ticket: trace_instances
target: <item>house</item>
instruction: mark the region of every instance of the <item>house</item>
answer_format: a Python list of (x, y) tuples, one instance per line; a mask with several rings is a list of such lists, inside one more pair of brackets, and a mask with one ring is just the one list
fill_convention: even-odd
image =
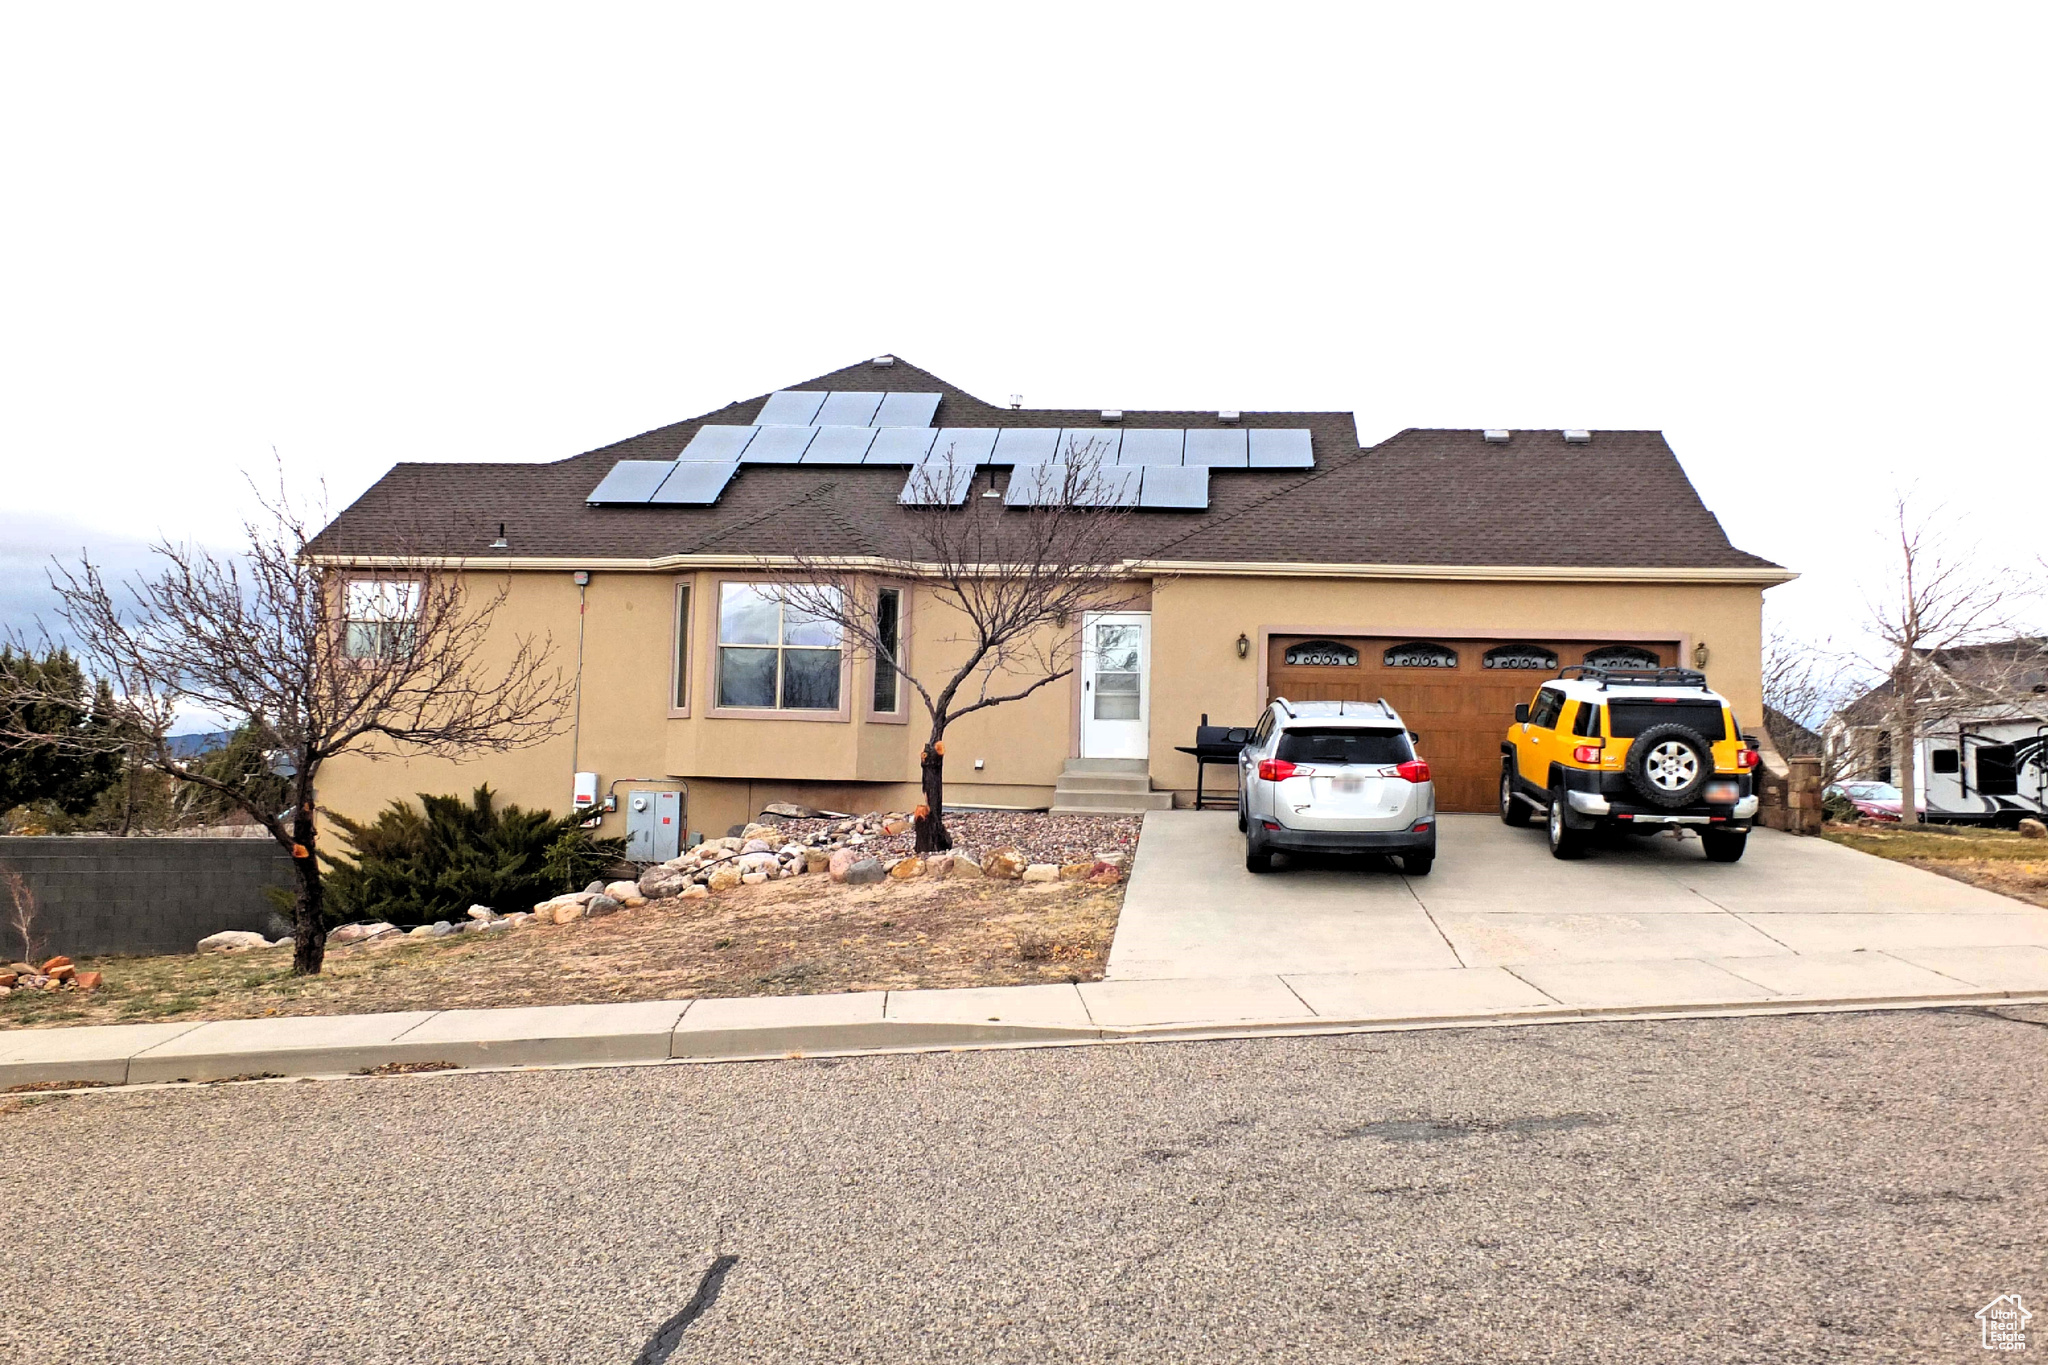
[[(1923, 653), (1934, 678), (1921, 729), (1911, 745), (1917, 791), (1931, 818), (2007, 824), (2048, 810), (2048, 637), (2017, 638)], [(1888, 679), (1842, 707), (1822, 727), (1833, 769), (1844, 778), (1897, 783), (1904, 746), (1897, 743), (1893, 683)]]
[[(501, 628), (550, 636), (582, 681), (574, 728), (543, 747), (469, 762), (338, 759), (323, 772), (322, 805), (360, 816), (392, 798), (489, 782), (509, 800), (564, 810), (577, 773), (594, 774), (602, 791), (686, 787), (688, 828), (716, 833), (776, 800), (851, 811), (914, 805), (923, 732), (913, 694), (863, 660), (746, 625), (750, 582), (794, 553), (871, 557), (900, 542), (911, 519), (945, 512), (901, 505), (909, 462), (940, 449), (967, 453), (993, 497), (1065, 436), (1100, 438), (1117, 468), (1131, 468), (1127, 612), (1073, 623), (1091, 641), (1121, 641), (1111, 678), (1099, 648), (1076, 673), (1020, 701), (969, 717), (947, 736), (948, 802), (1014, 808), (1187, 805), (1198, 776), (1187, 746), (1201, 719), (1250, 724), (1268, 699), (1389, 699), (1419, 733), (1446, 810), (1493, 809), (1502, 734), (1517, 704), (1559, 666), (1588, 662), (1705, 666), (1749, 729), (1761, 722), (1761, 596), (1792, 573), (1732, 546), (1657, 431), (1409, 430), (1364, 448), (1348, 412), (1048, 410), (991, 405), (898, 358), (882, 356), (552, 464), (399, 464), (315, 540), (311, 554), (351, 581), (351, 602), (389, 599), (379, 577), (421, 550), (506, 593)], [(895, 600), (909, 668), (945, 650), (915, 584), (876, 585)], [(1124, 773), (1124, 781), (1075, 780), (1074, 760)]]

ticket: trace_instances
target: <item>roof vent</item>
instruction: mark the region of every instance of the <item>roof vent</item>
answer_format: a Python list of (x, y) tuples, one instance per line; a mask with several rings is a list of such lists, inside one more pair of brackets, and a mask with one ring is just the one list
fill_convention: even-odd
[(1493, 443), (1505, 443), (1509, 441), (1511, 433), (1506, 429), (1484, 429), (1483, 436), (1485, 441)]
[(895, 365), (896, 361), (894, 355), (883, 354), (874, 357), (871, 363), (877, 367), (889, 367)]
[(1589, 430), (1581, 429), (1565, 429), (1562, 434), (1565, 441), (1569, 443), (1589, 443), (1591, 434)]
[(1103, 409), (1100, 414), (1101, 421), (1105, 423), (1112, 423), (1121, 421), (1123, 414), (1121, 409)]
[(1023, 395), (1014, 393), (1009, 395), (1010, 401), (1009, 405), (1012, 410), (1019, 410), (1022, 406)]
[(1238, 410), (1220, 410), (1217, 414), (1218, 420), (1224, 422), (1235, 422), (1239, 420), (1240, 414)]

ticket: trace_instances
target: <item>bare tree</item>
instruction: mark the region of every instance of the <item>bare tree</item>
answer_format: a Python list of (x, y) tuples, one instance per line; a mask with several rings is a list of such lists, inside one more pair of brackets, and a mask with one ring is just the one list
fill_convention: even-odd
[[(1899, 778), (1901, 823), (1921, 823), (1916, 762), (1918, 742), (1930, 724), (1949, 717), (2010, 707), (2018, 698), (2017, 673), (1990, 645), (2014, 634), (2018, 593), (2007, 578), (1992, 571), (1957, 544), (1954, 530), (1938, 509), (1922, 514), (1903, 492), (1895, 497), (1888, 537), (1893, 540), (1887, 577), (1869, 600), (1869, 626), (1883, 655), (1875, 661), (1884, 674), (1893, 752)], [(1958, 651), (1968, 651), (1974, 660), (1970, 668), (1953, 667)]]
[[(374, 568), (314, 561), (307, 553), (313, 529), (287, 496), (280, 476), (278, 494), (258, 499), (262, 514), (246, 523), (247, 551), (231, 556), (165, 541), (152, 547), (156, 566), (115, 590), (88, 557), (52, 572), (60, 617), (88, 669), (111, 682), (116, 702), (115, 736), (148, 766), (184, 784), (212, 791), (259, 823), (290, 854), (295, 875), (294, 974), (319, 972), (327, 934), (314, 810), (321, 766), (344, 751), (376, 758), (506, 751), (542, 742), (561, 729), (572, 687), (552, 663), (552, 641), (527, 637), (491, 642), (502, 663), (485, 667), (480, 657), (506, 592), (473, 593), (461, 568), (424, 555), (380, 558)], [(253, 728), (285, 783), (288, 805), (278, 810), (275, 784), (177, 755), (167, 738), (180, 712), (196, 712)]]
[[(1861, 665), (1825, 639), (1815, 643), (1770, 628), (1763, 641), (1762, 692), (1766, 712), (1764, 726), (1782, 757), (1813, 756), (1821, 759), (1823, 784), (1835, 781), (1844, 750), (1827, 742), (1820, 729), (1853, 695)], [(1796, 730), (1774, 720), (1780, 716)]]
[[(1129, 605), (1132, 587), (1118, 569), (1125, 551), (1136, 471), (1106, 465), (1098, 445), (1071, 437), (1055, 461), (1013, 470), (1007, 496), (998, 495), (995, 472), (940, 451), (912, 470), (902, 501), (920, 507), (905, 543), (893, 553), (852, 562), (831, 556), (799, 555), (793, 565), (766, 566), (785, 611), (831, 627), (845, 650), (895, 674), (919, 699), (929, 724), (920, 759), (921, 802), (915, 813), (915, 848), (930, 853), (952, 847), (944, 822), (944, 741), (950, 727), (968, 715), (1023, 699), (1074, 672), (1082, 647), (1080, 615)], [(883, 584), (917, 592), (919, 619), (938, 618), (913, 658), (903, 649), (902, 619), (883, 603)]]
[(21, 945), (21, 960), (32, 965), (39, 964), (44, 943), (39, 928), (39, 908), (36, 894), (23, 873), (11, 866), (0, 870), (0, 884), (4, 884), (11, 904), (5, 914), (6, 925)]

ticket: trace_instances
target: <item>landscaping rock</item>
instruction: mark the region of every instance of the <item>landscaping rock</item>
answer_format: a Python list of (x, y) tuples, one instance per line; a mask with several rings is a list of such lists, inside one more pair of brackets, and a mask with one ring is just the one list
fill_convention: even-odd
[(0, 971), (0, 989), (12, 988), (20, 978), (21, 975), (10, 970)]
[(567, 924), (582, 918), (586, 912), (586, 902), (580, 898), (565, 901), (556, 905), (552, 922), (558, 925)]
[[(200, 952), (222, 952), (270, 946), (263, 935), (247, 931), (229, 930), (214, 934), (200, 940), (196, 950)], [(21, 973), (25, 976), (30, 973)]]
[(619, 880), (607, 884), (604, 889), (604, 894), (615, 900), (623, 902), (626, 897), (641, 895), (636, 882), (629, 880)]
[(740, 878), (741, 883), (745, 885), (759, 885), (769, 880), (769, 874), (761, 871), (750, 871), (742, 874)]
[(803, 819), (818, 818), (821, 812), (800, 804), (779, 802), (765, 805), (760, 813), (764, 816), (773, 816), (792, 819)]
[(730, 890), (741, 884), (742, 873), (741, 869), (729, 863), (718, 865), (712, 870), (708, 883), (710, 891), (717, 893)]
[(896, 861), (888, 870), (888, 876), (899, 881), (919, 878), (925, 875), (928, 865), (924, 858), (913, 855)]
[(586, 896), (591, 896), (602, 894), (605, 889), (605, 883), (601, 881), (593, 881), (590, 885), (585, 888), (582, 894)]
[(487, 905), (474, 904), (467, 909), (466, 914), (471, 920), (486, 922), (499, 918), (497, 912)]
[(70, 980), (76, 977), (77, 973), (75, 966), (67, 960), (47, 969), (45, 974), (61, 982)]
[(984, 875), (983, 865), (970, 854), (957, 851), (950, 856), (949, 876), (955, 878), (978, 878)]
[(744, 840), (750, 840), (775, 835), (777, 832), (774, 826), (755, 823), (749, 823), (741, 830), (740, 837)]
[(2041, 820), (2030, 818), (2024, 818), (2018, 822), (2017, 828), (2022, 837), (2030, 839), (2041, 839), (2048, 838), (2048, 825)]
[(1095, 862), (1098, 866), (1107, 865), (1116, 868), (1123, 868), (1128, 863), (1128, 856), (1123, 850), (1100, 850), (1095, 855)]
[(772, 846), (764, 839), (757, 837), (750, 837), (744, 844), (740, 850), (742, 854), (772, 853)]
[(983, 875), (995, 879), (1014, 880), (1020, 878), (1028, 865), (1021, 851), (1012, 846), (995, 850), (989, 854), (982, 864)]
[(911, 832), (914, 827), (913, 822), (906, 819), (893, 818), (884, 822), (881, 827), (881, 833), (891, 836)]
[(949, 853), (937, 853), (925, 857), (926, 875), (936, 879), (943, 879), (951, 875), (953, 855)]
[(96, 971), (81, 972), (74, 981), (78, 989), (86, 991), (95, 991), (103, 984), (103, 973)]
[(884, 879), (886, 873), (880, 861), (873, 858), (863, 858), (851, 864), (843, 880), (850, 885), (861, 885), (878, 883)]
[(1065, 881), (1082, 881), (1093, 873), (1094, 865), (1092, 861), (1063, 864), (1059, 866), (1059, 879)]
[(1048, 882), (1057, 881), (1060, 876), (1060, 867), (1055, 864), (1029, 864), (1022, 870), (1021, 879), (1026, 882)]
[(832, 855), (828, 850), (814, 848), (806, 851), (804, 859), (805, 870), (812, 874), (829, 872), (832, 861)]
[(686, 900), (709, 898), (710, 893), (706, 887), (699, 885), (692, 885), (680, 892), (678, 898)]
[(1087, 878), (1088, 884), (1100, 886), (1113, 885), (1122, 880), (1123, 874), (1121, 866), (1099, 859), (1092, 867)]
[(616, 913), (625, 907), (620, 900), (608, 894), (603, 894), (591, 898), (583, 907), (585, 915), (590, 918), (604, 917)]
[(384, 934), (398, 932), (396, 926), (385, 922), (360, 922), (341, 926), (328, 933), (328, 944), (344, 944), (361, 941)]
[(840, 848), (832, 852), (828, 859), (828, 875), (833, 882), (845, 882), (853, 865), (862, 859), (852, 848)]
[(642, 876), (637, 884), (637, 891), (640, 896), (652, 899), (660, 899), (678, 896), (690, 884), (691, 872), (664, 865), (653, 869)]

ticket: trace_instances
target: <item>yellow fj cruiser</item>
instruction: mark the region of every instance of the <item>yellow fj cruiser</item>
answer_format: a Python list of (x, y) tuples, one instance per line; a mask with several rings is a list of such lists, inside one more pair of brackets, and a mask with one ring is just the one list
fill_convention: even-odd
[(1550, 850), (1558, 859), (1582, 856), (1596, 831), (1613, 827), (1644, 835), (1674, 826), (1696, 828), (1709, 861), (1739, 861), (1758, 805), (1752, 777), (1759, 761), (1753, 738), (1742, 735), (1724, 698), (1708, 689), (1705, 674), (1687, 668), (1623, 669), (1571, 666), (1540, 687), (1531, 703), (1519, 704), (1504, 741), (1499, 796), (1501, 820), (1510, 825), (1527, 825), (1536, 813), (1547, 817)]

